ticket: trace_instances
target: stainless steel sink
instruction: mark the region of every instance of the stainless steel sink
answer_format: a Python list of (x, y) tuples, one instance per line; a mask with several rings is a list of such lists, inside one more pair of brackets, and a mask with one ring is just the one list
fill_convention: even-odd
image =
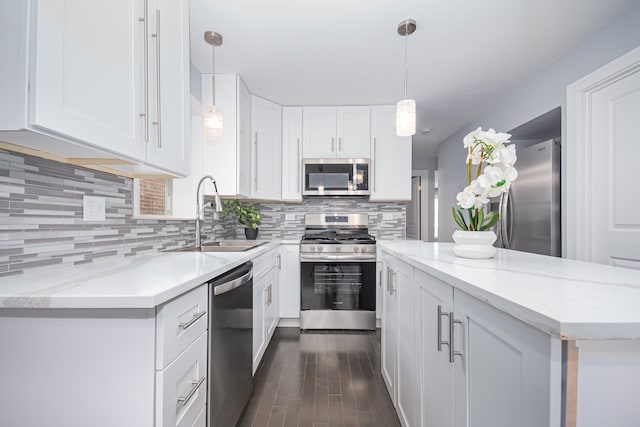
[(171, 252), (238, 252), (247, 251), (251, 249), (262, 245), (268, 242), (263, 241), (230, 240), (223, 240), (221, 241), (215, 241), (207, 243), (197, 247), (193, 247), (181, 248), (169, 250)]

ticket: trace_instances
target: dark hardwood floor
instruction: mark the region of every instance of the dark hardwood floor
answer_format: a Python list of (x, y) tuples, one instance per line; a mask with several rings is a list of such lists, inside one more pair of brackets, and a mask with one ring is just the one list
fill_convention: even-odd
[(273, 338), (256, 375), (254, 392), (239, 425), (258, 427), (285, 426), (315, 427), (326, 426), (374, 426), (387, 427), (400, 425), (380, 372), (380, 332), (352, 331), (301, 331), (297, 328), (277, 328)]

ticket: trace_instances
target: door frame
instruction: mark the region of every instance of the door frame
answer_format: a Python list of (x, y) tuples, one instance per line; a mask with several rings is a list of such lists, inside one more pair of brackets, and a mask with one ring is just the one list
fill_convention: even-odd
[(421, 178), (421, 187), (420, 224), (420, 240), (425, 241), (433, 241), (433, 225), (428, 222), (431, 216), (429, 213), (429, 208), (432, 204), (428, 202), (433, 198), (432, 190), (430, 192), (430, 185), (431, 181), (430, 176), (433, 176), (433, 172), (428, 170), (412, 170), (411, 177), (418, 176)]
[(640, 46), (630, 51), (577, 81), (567, 86), (567, 144), (562, 144), (566, 151), (562, 154), (565, 160), (566, 170), (564, 175), (566, 179), (566, 203), (564, 207), (567, 219), (564, 223), (567, 238), (563, 246), (563, 254), (572, 259), (591, 262), (592, 232), (592, 222), (591, 211), (593, 204), (600, 201), (591, 199), (592, 179), (591, 167), (593, 157), (597, 152), (597, 141), (592, 141), (591, 128), (591, 104), (593, 95), (600, 90), (632, 74), (640, 72)]

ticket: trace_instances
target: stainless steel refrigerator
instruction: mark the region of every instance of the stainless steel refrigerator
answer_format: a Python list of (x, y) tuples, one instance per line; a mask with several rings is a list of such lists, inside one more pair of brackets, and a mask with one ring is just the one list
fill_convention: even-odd
[(528, 252), (556, 256), (561, 256), (560, 187), (560, 139), (552, 139), (517, 150), (517, 161), (514, 165), (518, 171), (518, 177), (512, 184), (509, 192), (503, 194), (499, 201), (492, 203), (491, 210), (499, 209), (500, 220), (496, 227), (497, 241), (496, 246)]

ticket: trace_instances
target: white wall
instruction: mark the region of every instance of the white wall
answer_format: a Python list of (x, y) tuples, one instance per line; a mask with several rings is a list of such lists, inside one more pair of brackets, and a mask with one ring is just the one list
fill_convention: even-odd
[[(493, 107), (458, 131), (441, 144), (438, 151), (439, 195), (439, 233), (441, 241), (451, 241), (451, 236), (456, 227), (451, 214), (451, 208), (456, 202), (455, 195), (466, 186), (465, 171), (465, 152), (462, 141), (465, 134), (479, 126), (486, 129), (491, 127), (500, 131), (508, 131), (559, 106), (562, 110), (562, 137), (564, 142), (566, 134), (565, 126), (566, 118), (566, 86), (634, 48), (640, 46), (640, 6), (639, 6), (591, 38), (567, 55), (533, 76), (519, 88), (495, 101)], [(562, 169), (563, 179), (567, 172), (563, 160)], [(566, 240), (563, 229), (563, 256), (565, 252), (564, 244)], [(565, 198), (563, 193), (562, 206), (565, 206)], [(562, 217), (563, 228), (567, 219)], [(563, 146), (563, 158), (567, 147)]]

